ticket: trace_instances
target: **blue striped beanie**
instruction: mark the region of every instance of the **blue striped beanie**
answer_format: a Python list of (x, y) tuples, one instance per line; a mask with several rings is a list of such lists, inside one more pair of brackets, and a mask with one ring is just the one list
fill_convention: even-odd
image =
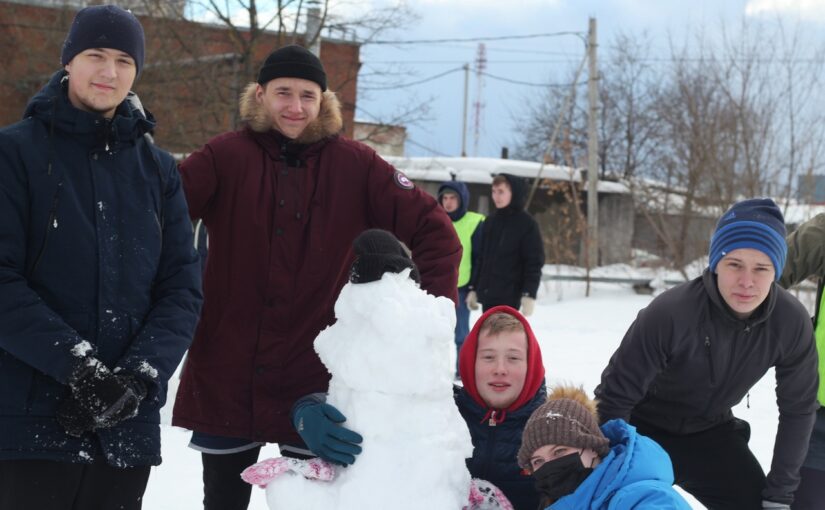
[(725, 212), (718, 222), (711, 239), (709, 253), (709, 269), (714, 272), (719, 261), (727, 254), (737, 249), (749, 248), (761, 251), (769, 257), (775, 268), (775, 280), (781, 276), (786, 259), (787, 247), (785, 240), (786, 230), (782, 213), (774, 201), (768, 198), (755, 198), (738, 202)]

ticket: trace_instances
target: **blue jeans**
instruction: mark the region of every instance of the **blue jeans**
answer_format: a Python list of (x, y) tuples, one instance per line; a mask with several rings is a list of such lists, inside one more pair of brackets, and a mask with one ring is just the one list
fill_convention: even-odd
[[(458, 354), (463, 344), (464, 340), (469, 333), (469, 320), (470, 312), (466, 304), (466, 299), (468, 292), (468, 288), (466, 286), (458, 288), (458, 303), (456, 308), (455, 342)], [(458, 374), (458, 355), (456, 361), (456, 374)]]

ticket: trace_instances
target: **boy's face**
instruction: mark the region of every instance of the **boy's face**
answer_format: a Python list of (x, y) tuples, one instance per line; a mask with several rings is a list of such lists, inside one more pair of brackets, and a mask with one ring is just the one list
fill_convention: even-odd
[(449, 213), (456, 211), (459, 207), (460, 203), (460, 199), (457, 194), (448, 192), (444, 192), (441, 197), (441, 204), (445, 211)]
[(525, 331), (506, 331), (491, 335), (487, 331), (482, 331), (479, 336), (475, 365), (475, 380), (479, 394), (486, 404), (495, 409), (506, 409), (518, 398), (524, 386), (527, 372), (527, 340)]
[(294, 139), (300, 136), (309, 124), (319, 117), (322, 93), (321, 87), (315, 82), (299, 78), (282, 77), (271, 80), (264, 86), (258, 85), (255, 96), (268, 112), (274, 128), (289, 138)]
[(737, 317), (741, 319), (746, 319), (764, 302), (770, 291), (771, 285), (775, 278), (775, 269), (771, 260), (766, 254), (758, 250), (749, 248), (732, 250), (719, 261), (716, 268), (718, 289), (720, 294)]
[(505, 183), (499, 183), (492, 186), (492, 191), (491, 193), (493, 201), (497, 209), (502, 209), (506, 207), (511, 203), (512, 197), (512, 192), (510, 186)]
[(133, 58), (128, 54), (118, 50), (105, 48), (91, 48), (78, 54), (64, 67), (69, 74), (68, 87), (68, 96), (71, 103), (74, 107), (84, 111), (101, 114), (109, 119), (113, 116), (118, 105), (123, 102), (132, 86), (136, 77), (136, 66)]
[(588, 448), (576, 448), (568, 446), (549, 444), (539, 448), (530, 456), (530, 472), (534, 473), (542, 466), (546, 463), (571, 454), (578, 454), (584, 467), (595, 467), (601, 462), (595, 450)]

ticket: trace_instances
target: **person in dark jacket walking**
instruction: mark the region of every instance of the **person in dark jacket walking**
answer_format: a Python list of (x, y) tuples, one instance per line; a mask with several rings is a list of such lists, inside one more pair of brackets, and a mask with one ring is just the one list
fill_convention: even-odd
[[(470, 313), (466, 302), (473, 265), (478, 265), (480, 257), (482, 224), (485, 216), (468, 210), (470, 196), (466, 183), (459, 181), (446, 181), (438, 188), (438, 198), (441, 205), (446, 211), (452, 222), (463, 248), (458, 279), (458, 299), (456, 307), (456, 322), (455, 333), (456, 353), (460, 352), (461, 347), (469, 331), (469, 317)], [(458, 377), (458, 362), (456, 358), (456, 377)]]
[(781, 287), (788, 288), (797, 284), (810, 277), (817, 277), (816, 309), (814, 319), (814, 328), (819, 364), (819, 385), (817, 394), (820, 405), (816, 412), (816, 419), (805, 459), (800, 471), (801, 480), (792, 505), (792, 510), (816, 510), (825, 506), (825, 407), (821, 407), (825, 399), (825, 320), (823, 320), (823, 287), (825, 287), (825, 214), (819, 214), (801, 225), (787, 237), (788, 252), (785, 267), (779, 281)]
[[(450, 221), (435, 199), (421, 190), (367, 146), (338, 135), (342, 125), (340, 107), (335, 94), (327, 89), (326, 73), (318, 57), (294, 44), (269, 54), (254, 83), (248, 85), (241, 98), (240, 111), (246, 125), (239, 130), (218, 135), (180, 164), (191, 219), (202, 219), (209, 232), (209, 249), (204, 278), (205, 307), (184, 367), (173, 414), (173, 424), (193, 431), (191, 446), (202, 451), (206, 509), (247, 508), (251, 490), (238, 476), (244, 468), (256, 462), (262, 443), (276, 442), (285, 456), (312, 456), (290, 419), (291, 406), (301, 397), (327, 391), (330, 375), (312, 347), (316, 334), (334, 322), (334, 303), (347, 280), (353, 259), (352, 242), (362, 231), (375, 227), (390, 231), (410, 248), (419, 271), (423, 290), (456, 300), (456, 285), (461, 246)], [(318, 425), (333, 430), (345, 430), (334, 413), (317, 415)]]
[(690, 510), (690, 506), (673, 487), (673, 469), (667, 453), (652, 440), (637, 433), (633, 426), (620, 419), (611, 420), (599, 428), (595, 402), (588, 397), (582, 388), (559, 386), (552, 390), (547, 401), (533, 412), (524, 429), (518, 456), (519, 465), (532, 476), (542, 500), (540, 507), (552, 510)]
[[(621, 417), (637, 427), (639, 432), (656, 440), (668, 453), (673, 461), (676, 483), (712, 509), (790, 508), (818, 405), (815, 397), (818, 385), (817, 360), (810, 319), (803, 305), (776, 283), (786, 261), (785, 228), (782, 213), (771, 199), (749, 199), (734, 204), (720, 219), (710, 242), (709, 266), (700, 277), (664, 292), (638, 314), (602, 375), (596, 394), (602, 421)], [(731, 409), (770, 368), (775, 368), (779, 420), (771, 468), (767, 478), (748, 446), (750, 431), (748, 423), (734, 416)]]
[(499, 306), (490, 309), (479, 318), (465, 341), (459, 354), (459, 369), (463, 387), (454, 386), (454, 395), (457, 406), (469, 429), (473, 446), (473, 454), (466, 462), (472, 477), (489, 481), (501, 489), (517, 510), (535, 510), (540, 499), (530, 478), (522, 474), (517, 458), (523, 429), (532, 412), (545, 401), (544, 368), (540, 347), (528, 322), (519, 312), (509, 306)]
[(23, 120), (0, 131), (0, 410), (0, 508), (28, 509), (105, 508), (140, 509), (151, 466), (161, 463), (159, 411), (165, 402), (167, 383), (191, 341), (201, 304), (200, 277), (184, 195), (173, 157), (154, 146), (146, 136), (156, 123), (127, 96), (144, 63), (144, 37), (140, 22), (128, 11), (109, 5), (88, 7), (77, 13), (62, 49), (62, 68), (28, 104)]
[(483, 224), (480, 263), (473, 266), (473, 274), (470, 281), (467, 303), (471, 309), (476, 309), (481, 302), (484, 312), (495, 306), (504, 305), (521, 310), (524, 316), (530, 316), (533, 311), (544, 262), (544, 248), (538, 224), (524, 209), (527, 193), (526, 181), (519, 177), (502, 173), (493, 178), (492, 197), (496, 210)]

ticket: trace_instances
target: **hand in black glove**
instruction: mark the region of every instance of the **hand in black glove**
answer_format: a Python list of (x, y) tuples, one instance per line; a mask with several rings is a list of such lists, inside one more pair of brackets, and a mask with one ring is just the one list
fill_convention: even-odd
[(361, 453), (362, 449), (357, 443), (361, 443), (364, 439), (359, 434), (346, 428), (341, 425), (347, 418), (334, 406), (324, 403), (311, 403), (297, 408), (294, 412), (294, 422), (296, 429), (310, 450), (323, 459), (340, 465), (347, 466), (355, 462), (355, 456)]
[(146, 395), (146, 387), (139, 379), (127, 374), (114, 374), (96, 358), (88, 358), (81, 363), (71, 376), (69, 383), (72, 392), (61, 404), (57, 412), (57, 420), (71, 436), (79, 437), (84, 433), (100, 428), (108, 428), (137, 414), (139, 404)]

